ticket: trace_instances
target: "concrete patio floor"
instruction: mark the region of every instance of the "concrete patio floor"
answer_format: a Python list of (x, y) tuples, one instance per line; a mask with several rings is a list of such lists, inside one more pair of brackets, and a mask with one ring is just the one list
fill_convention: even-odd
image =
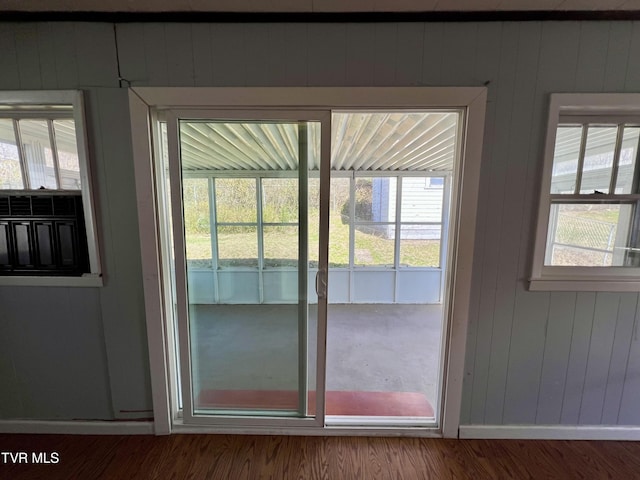
[[(327, 390), (346, 391), (418, 392), (424, 394), (435, 409), (438, 384), (442, 324), (442, 305), (355, 305), (329, 305), (327, 327)], [(298, 352), (297, 305), (192, 305), (190, 314), (192, 343), (195, 347), (192, 359), (195, 391), (212, 390), (296, 390), (298, 381)], [(311, 305), (309, 309), (309, 352), (315, 352), (317, 306)], [(315, 390), (315, 355), (309, 355), (309, 390)]]

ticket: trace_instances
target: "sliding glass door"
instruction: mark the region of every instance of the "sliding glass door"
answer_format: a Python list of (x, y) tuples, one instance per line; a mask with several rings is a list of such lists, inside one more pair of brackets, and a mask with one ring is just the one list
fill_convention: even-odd
[[(326, 283), (328, 235), (329, 113), (319, 112), (281, 111), (173, 111), (165, 111), (173, 224), (177, 314), (184, 422), (247, 425), (322, 425), (324, 414), (324, 341), (326, 329)], [(309, 309), (310, 297), (319, 304)]]

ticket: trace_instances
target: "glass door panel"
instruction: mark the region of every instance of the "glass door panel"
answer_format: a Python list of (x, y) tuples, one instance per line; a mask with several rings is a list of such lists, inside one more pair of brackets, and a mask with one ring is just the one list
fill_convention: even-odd
[[(176, 234), (176, 263), (185, 423), (214, 418), (236, 422), (243, 417), (262, 418), (267, 424), (270, 417), (300, 417), (317, 417), (325, 402), (316, 402), (316, 376), (324, 371), (324, 358), (318, 369), (317, 348), (319, 342), (317, 314), (327, 309), (313, 307), (311, 322), (308, 298), (314, 288), (310, 262), (315, 272), (324, 257), (317, 236), (318, 226), (309, 227), (309, 219), (317, 223), (321, 217), (319, 198), (309, 193), (309, 176), (318, 177), (320, 164), (321, 119), (298, 120), (299, 114), (260, 114), (261, 120), (238, 119), (239, 112), (224, 118), (176, 115), (169, 123), (169, 144), (174, 134), (176, 161), (172, 175), (174, 199), (182, 208), (182, 230)], [(327, 301), (322, 292), (318, 301)]]

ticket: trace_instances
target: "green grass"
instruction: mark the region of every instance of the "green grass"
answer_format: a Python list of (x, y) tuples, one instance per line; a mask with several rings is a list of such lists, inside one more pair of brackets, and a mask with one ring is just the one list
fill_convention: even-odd
[[(257, 237), (255, 227), (222, 227), (218, 233), (218, 247), (222, 266), (257, 266)], [(297, 228), (285, 227), (265, 227), (264, 243), (265, 263), (269, 266), (295, 265), (298, 254), (298, 245)], [(394, 240), (356, 230), (356, 266), (393, 266), (393, 258)], [(436, 240), (402, 240), (400, 266), (423, 266), (435, 267), (439, 265), (439, 254), (440, 242)], [(330, 220), (329, 264), (331, 268), (349, 267), (349, 226), (342, 223), (338, 212), (332, 212)], [(201, 268), (212, 268), (210, 235), (201, 233), (187, 233), (186, 239), (187, 255), (190, 266)], [(318, 261), (319, 239), (318, 228), (313, 228), (318, 222), (317, 214), (309, 217), (309, 260), (312, 266), (316, 266)]]

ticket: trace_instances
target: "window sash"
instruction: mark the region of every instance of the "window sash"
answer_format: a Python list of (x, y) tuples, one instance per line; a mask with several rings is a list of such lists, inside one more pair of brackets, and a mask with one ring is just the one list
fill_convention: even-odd
[[(60, 120), (74, 120), (72, 113), (68, 115), (56, 112), (50, 113), (46, 116), (29, 112), (23, 114), (17, 113), (11, 116), (6, 115), (2, 112), (0, 119), (11, 120), (13, 124), (13, 139), (17, 149), (20, 169), (23, 182), (23, 188), (19, 189), (0, 189), (3, 192), (38, 190), (42, 186), (37, 183), (32, 175), (34, 168), (32, 155), (28, 154), (25, 141), (25, 133), (23, 130), (23, 121), (41, 121), (45, 122), (46, 130), (46, 139), (43, 137), (42, 149), (48, 148), (51, 156), (52, 165), (46, 167), (53, 170), (52, 173), (55, 185), (45, 187), (49, 191), (61, 191), (68, 190), (62, 187), (60, 160), (59, 143), (54, 122)], [(72, 191), (82, 190), (82, 187), (69, 190)]]

